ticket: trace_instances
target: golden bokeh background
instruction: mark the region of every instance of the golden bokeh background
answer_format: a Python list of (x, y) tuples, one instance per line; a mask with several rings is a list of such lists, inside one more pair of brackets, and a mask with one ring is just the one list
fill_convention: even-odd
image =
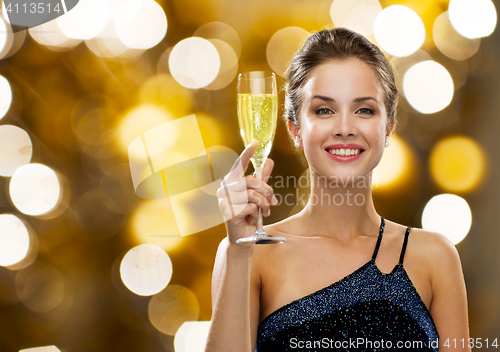
[[(384, 217), (400, 223), (440, 232), (452, 239), (460, 253), (468, 292), (471, 338), (500, 339), (500, 215), (500, 156), (500, 98), (500, 36), (496, 27), (498, 2), (487, 0), (273, 0), (81, 0), (75, 8), (59, 18), (31, 29), (12, 32), (5, 3), (0, 20), (0, 352), (37, 348), (32, 351), (201, 351), (211, 315), (211, 277), (217, 246), (225, 236), (224, 224), (187, 236), (180, 236), (180, 222), (189, 229), (189, 209), (198, 207), (191, 195), (182, 200), (187, 208), (181, 212), (168, 191), (161, 199), (143, 199), (136, 194), (130, 163), (142, 158), (142, 152), (128, 148), (138, 138), (146, 144), (147, 132), (195, 113), (205, 149), (240, 153), (243, 149), (236, 112), (236, 77), (239, 72), (258, 70), (275, 71), (281, 89), (285, 70), (294, 53), (310, 32), (339, 25), (354, 29), (381, 47), (396, 69), (401, 95), (397, 112), (398, 126), (374, 174), (374, 199), (377, 211)], [(263, 222), (271, 224), (301, 210), (307, 197), (307, 186), (287, 181), (309, 174), (295, 152), (283, 119), (283, 91), (279, 88), (279, 120), (271, 155), (276, 164), (270, 181), (280, 202)], [(164, 148), (176, 147), (176, 138), (164, 138)], [(184, 160), (187, 152), (178, 147), (172, 157)], [(181, 129), (168, 131), (170, 135), (191, 134)], [(201, 196), (209, 197), (214, 189), (204, 188)]]

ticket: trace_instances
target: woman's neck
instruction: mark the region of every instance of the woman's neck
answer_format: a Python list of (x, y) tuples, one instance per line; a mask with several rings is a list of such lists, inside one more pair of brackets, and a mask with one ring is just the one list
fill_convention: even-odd
[(366, 176), (350, 177), (314, 175), (311, 178), (311, 195), (304, 209), (295, 216), (300, 219), (308, 226), (308, 234), (318, 236), (332, 237), (343, 243), (350, 243), (360, 236), (368, 236), (377, 235), (378, 231), (372, 230), (380, 227), (380, 217), (376, 211), (373, 203), (372, 190), (371, 173)]

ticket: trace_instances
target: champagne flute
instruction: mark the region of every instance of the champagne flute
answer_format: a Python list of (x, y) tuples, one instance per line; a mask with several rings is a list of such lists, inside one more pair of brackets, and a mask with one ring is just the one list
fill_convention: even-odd
[[(255, 170), (257, 178), (262, 179), (262, 175), (263, 167), (271, 149), (276, 129), (278, 105), (276, 78), (274, 73), (262, 71), (253, 71), (245, 73), (240, 73), (238, 77), (238, 116), (240, 131), (245, 147), (250, 144), (253, 138), (259, 140), (259, 146), (251, 160)], [(248, 242), (253, 242), (257, 244), (271, 244), (284, 242), (287, 239), (283, 237), (272, 236), (265, 232), (263, 228), (262, 208), (260, 206), (256, 233), (248, 237), (239, 238), (235, 243)]]

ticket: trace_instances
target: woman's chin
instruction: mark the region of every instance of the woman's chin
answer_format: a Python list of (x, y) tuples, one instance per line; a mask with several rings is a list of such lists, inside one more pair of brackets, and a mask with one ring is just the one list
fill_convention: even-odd
[(325, 170), (318, 170), (319, 172), (318, 177), (325, 178), (332, 181), (337, 181), (341, 184), (343, 182), (352, 182), (353, 178), (355, 181), (364, 176), (356, 170), (351, 169), (353, 168), (343, 170), (337, 169), (333, 170), (330, 168)]

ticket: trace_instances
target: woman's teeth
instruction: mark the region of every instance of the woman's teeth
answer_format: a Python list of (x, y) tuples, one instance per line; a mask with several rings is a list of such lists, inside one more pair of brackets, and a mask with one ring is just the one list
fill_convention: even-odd
[(359, 149), (327, 149), (328, 152), (335, 155), (340, 156), (350, 156), (359, 154), (362, 151)]

